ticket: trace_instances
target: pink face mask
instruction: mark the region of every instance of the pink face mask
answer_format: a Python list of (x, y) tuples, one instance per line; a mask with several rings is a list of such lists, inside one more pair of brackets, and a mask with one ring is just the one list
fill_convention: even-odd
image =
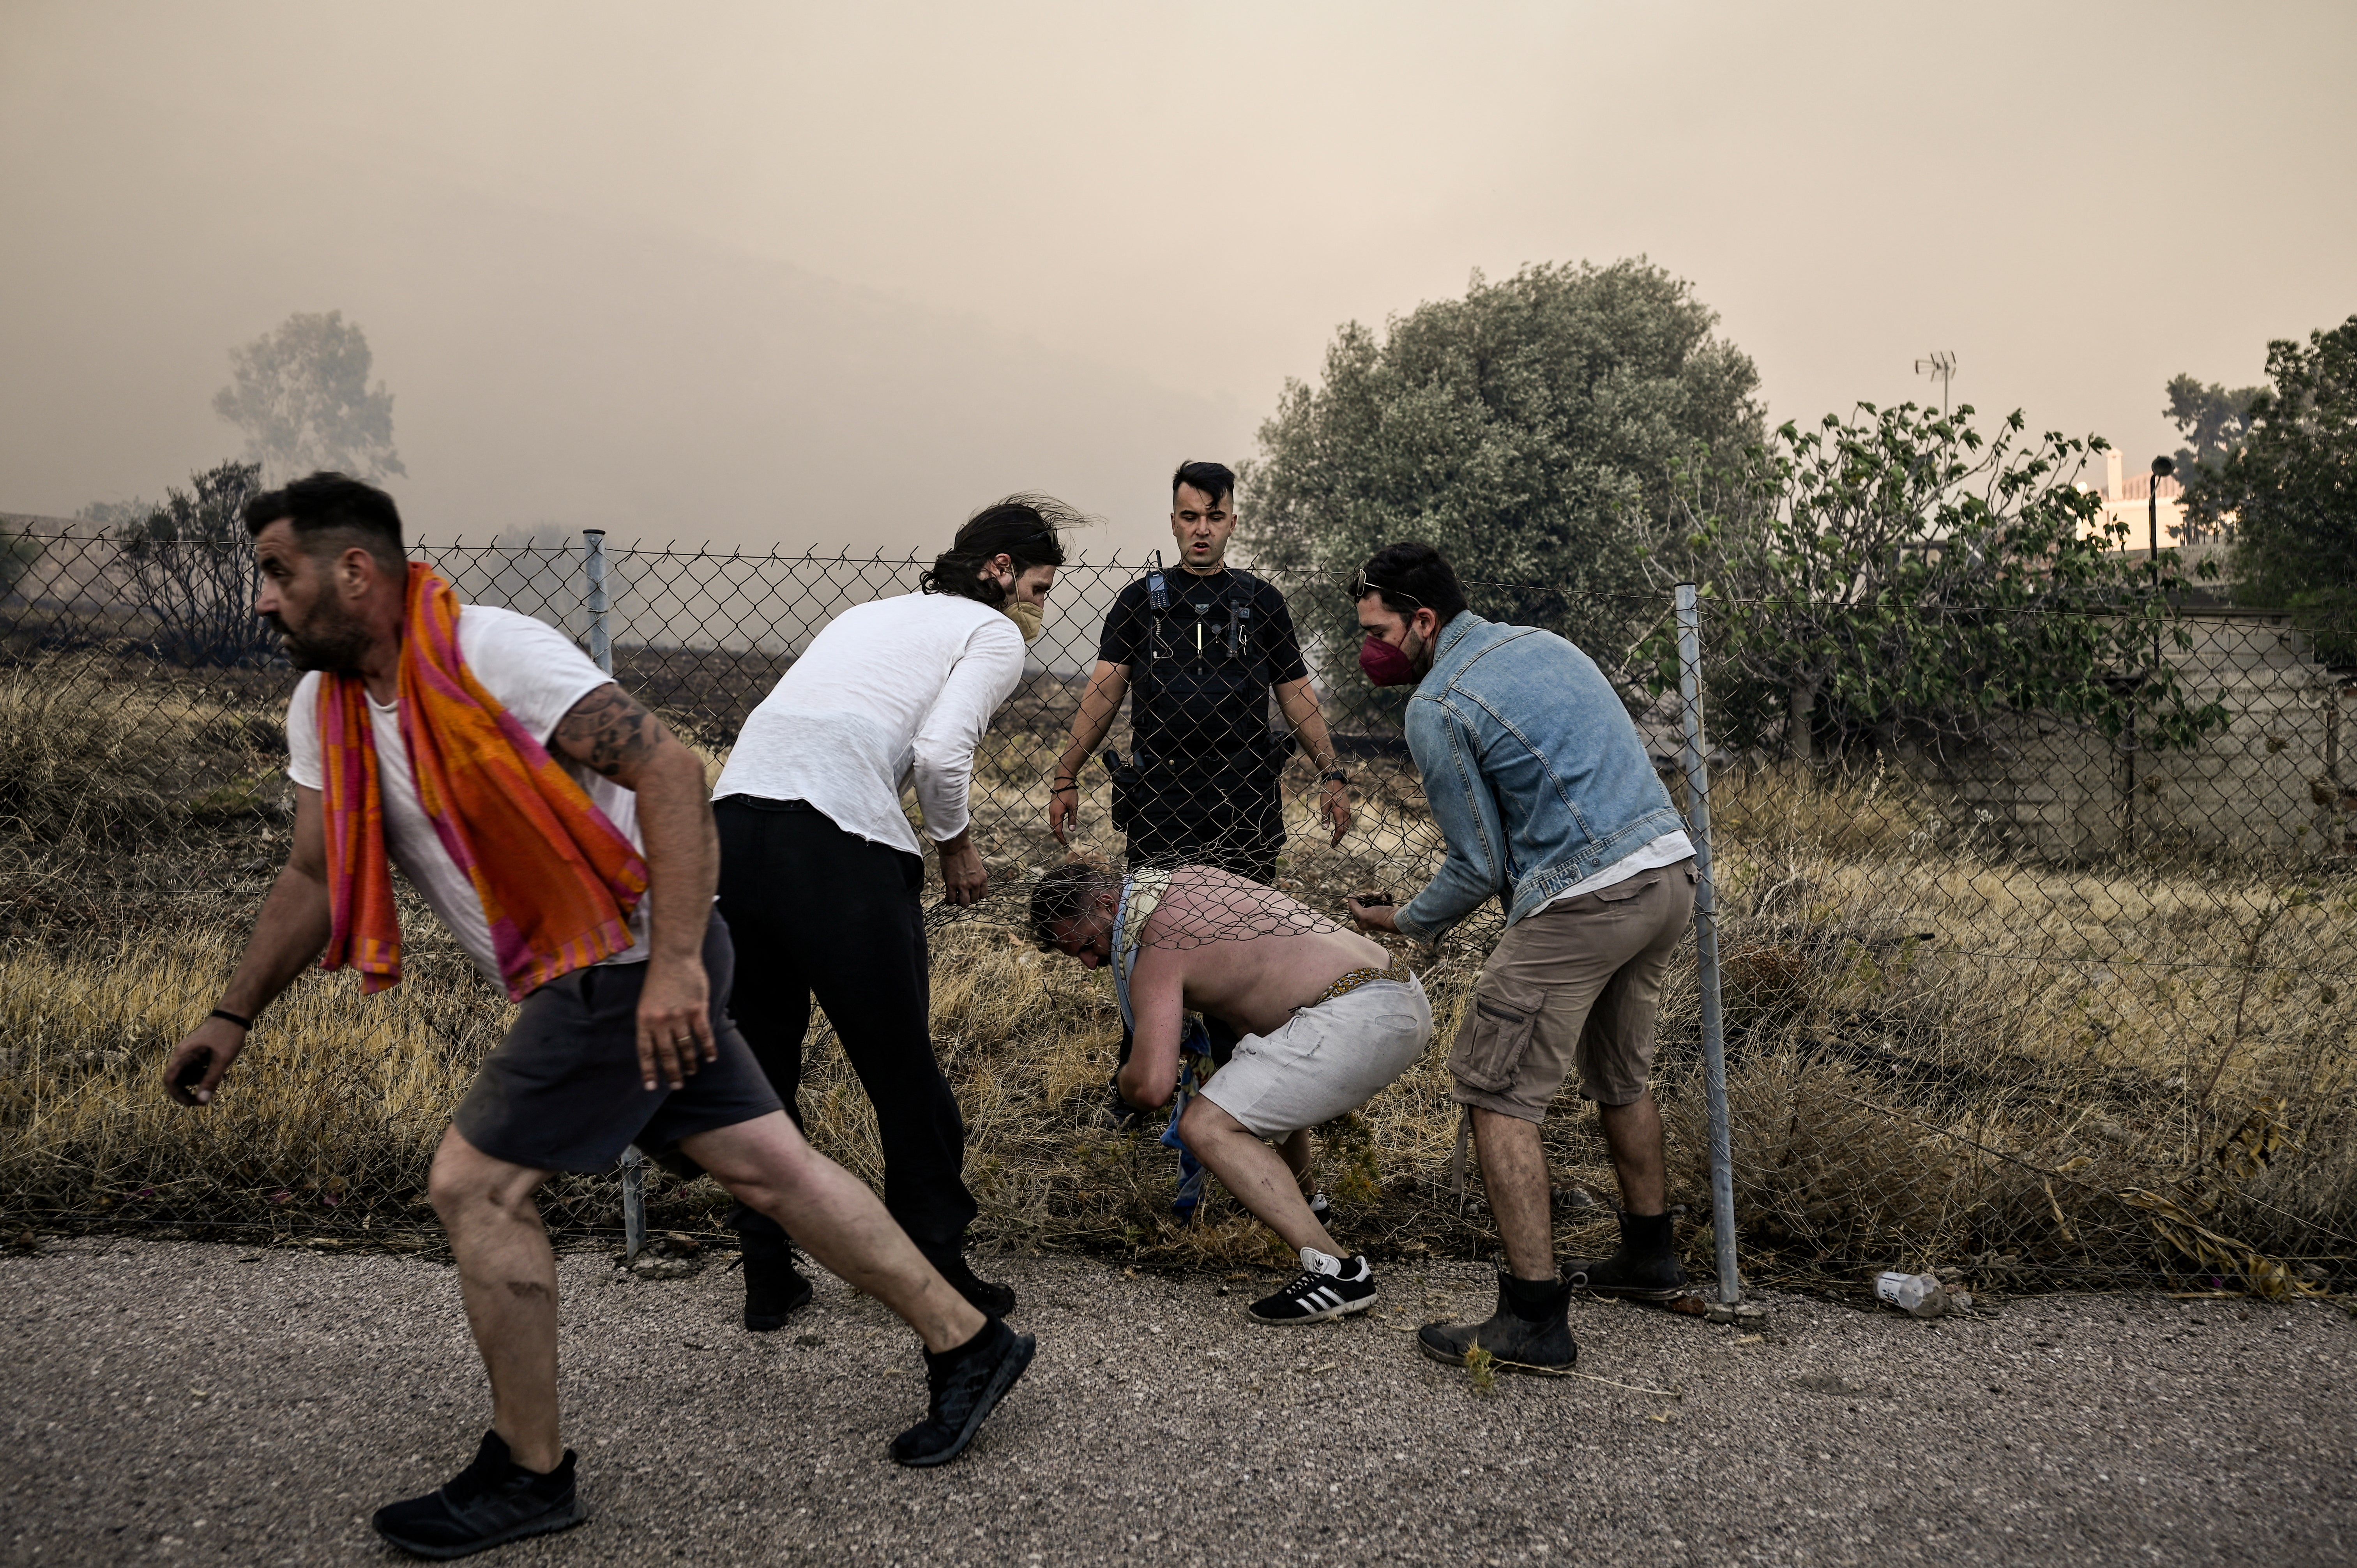
[(1417, 680), (1413, 659), (1405, 650), (1375, 636), (1368, 636), (1361, 644), (1359, 654), (1359, 662), (1362, 671), (1374, 686), (1392, 687), (1412, 683)]

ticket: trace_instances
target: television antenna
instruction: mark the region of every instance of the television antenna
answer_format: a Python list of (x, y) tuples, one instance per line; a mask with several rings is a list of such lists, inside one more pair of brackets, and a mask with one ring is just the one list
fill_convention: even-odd
[(1943, 417), (1946, 417), (1949, 406), (1949, 385), (1957, 363), (1956, 356), (1953, 350), (1939, 350), (1914, 361), (1915, 372), (1938, 380), (1943, 388)]

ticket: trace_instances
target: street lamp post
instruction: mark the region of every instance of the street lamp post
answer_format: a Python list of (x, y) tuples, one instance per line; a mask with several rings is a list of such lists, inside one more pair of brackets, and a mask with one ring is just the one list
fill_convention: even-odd
[(2173, 473), (2174, 464), (2170, 457), (2163, 456), (2154, 457), (2150, 466), (2151, 478), (2148, 489), (2148, 554), (2156, 597), (2156, 617), (2153, 632), (2155, 678), (2158, 677), (2161, 657), (2160, 626), (2158, 616), (2161, 577), (2158, 561), (2158, 489), (2159, 482)]

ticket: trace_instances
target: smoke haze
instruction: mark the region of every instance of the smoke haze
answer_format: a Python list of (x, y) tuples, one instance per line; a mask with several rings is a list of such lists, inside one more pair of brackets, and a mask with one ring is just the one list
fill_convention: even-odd
[(2357, 308), (2357, 209), (2344, 191), (2357, 143), (2357, 8), (2336, 3), (2217, 11), (2173, 4), (1985, 6), (1472, 5), (818, 6), (47, 5), (9, 0), (0, 19), (0, 510), (56, 513), (174, 484), (242, 445), (210, 409), (236, 346), (298, 311), (339, 309), (368, 332), (410, 476), (393, 486), (417, 532), (439, 538), (546, 524), (750, 548), (931, 550), (973, 506), (1013, 489), (1044, 489), (1110, 521), (1091, 553), (1163, 543), (1168, 474), (1178, 458), (1244, 456), (1285, 377), (1314, 378), (1334, 328), (1461, 293), (1470, 270), (1643, 253), (1690, 280), (1760, 369), (1772, 418), (1810, 418), (1857, 400), (1938, 399), (1910, 366), (1935, 348), (1957, 351), (1956, 399), (2121, 443), (2133, 467), (2177, 444), (2160, 412), (2169, 374), (2255, 382), (2267, 339), (2336, 323)]

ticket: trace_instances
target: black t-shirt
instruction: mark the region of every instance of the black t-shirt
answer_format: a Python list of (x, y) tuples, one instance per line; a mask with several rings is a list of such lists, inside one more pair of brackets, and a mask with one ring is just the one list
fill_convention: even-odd
[[(1163, 575), (1171, 603), (1159, 616), (1150, 609), (1147, 585), (1143, 577), (1122, 591), (1105, 622), (1098, 654), (1103, 660), (1128, 667), (1132, 680), (1132, 723), (1138, 747), (1159, 757), (1236, 753), (1258, 745), (1268, 731), (1268, 688), (1305, 678), (1307, 668), (1284, 596), (1265, 581), (1225, 570), (1205, 576), (1173, 568)], [(1159, 619), (1161, 640), (1149, 661), (1148, 644)], [(1234, 626), (1238, 603), (1245, 607), (1241, 631)]]

